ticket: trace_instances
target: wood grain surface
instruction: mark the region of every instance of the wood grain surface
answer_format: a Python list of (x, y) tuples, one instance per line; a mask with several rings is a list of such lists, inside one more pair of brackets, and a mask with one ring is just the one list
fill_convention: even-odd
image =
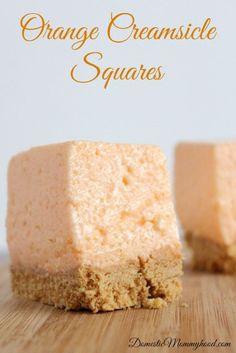
[[(183, 280), (184, 291), (181, 299), (165, 308), (160, 310), (132, 309), (108, 313), (94, 314), (87, 312), (68, 312), (38, 303), (16, 298), (11, 294), (9, 268), (7, 264), (0, 266), (0, 353), (45, 353), (49, 352), (58, 353), (132, 353), (183, 352), (236, 352), (236, 277), (221, 275), (215, 275), (186, 271)], [(197, 349), (186, 345), (203, 340), (211, 343), (217, 339), (216, 345), (230, 343), (230, 346), (222, 347), (201, 347)], [(159, 340), (159, 346), (150, 346), (128, 347), (134, 343), (150, 344)], [(174, 338), (180, 339), (178, 347), (167, 347), (170, 342), (174, 343)], [(164, 341), (166, 345), (160, 346)], [(167, 337), (173, 337), (172, 341)]]

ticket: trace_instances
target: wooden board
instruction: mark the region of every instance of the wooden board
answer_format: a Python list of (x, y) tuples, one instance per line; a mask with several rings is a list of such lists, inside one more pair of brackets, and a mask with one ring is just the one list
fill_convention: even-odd
[(67, 312), (42, 304), (16, 298), (11, 295), (8, 265), (0, 265), (0, 353), (45, 353), (49, 352), (62, 353), (127, 353), (188, 352), (194, 352), (193, 348), (186, 346), (172, 349), (167, 346), (159, 347), (129, 347), (129, 341), (131, 337), (137, 337), (143, 342), (163, 341), (166, 337), (180, 338), (182, 343), (189, 343), (204, 340), (208, 342), (217, 340), (231, 343), (231, 347), (205, 348), (198, 348), (195, 352), (236, 352), (236, 277), (198, 273), (188, 271), (183, 277), (184, 293), (180, 300), (161, 310), (155, 310), (133, 309), (109, 313), (93, 314), (86, 312)]

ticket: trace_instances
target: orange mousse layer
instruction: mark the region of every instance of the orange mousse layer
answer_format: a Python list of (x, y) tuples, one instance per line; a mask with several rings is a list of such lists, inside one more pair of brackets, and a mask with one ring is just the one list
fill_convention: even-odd
[(236, 143), (201, 144), (199, 143), (182, 143), (177, 146), (176, 151), (175, 176), (176, 206), (184, 231), (194, 236), (211, 240), (219, 244), (231, 245), (236, 243)]
[(12, 158), (9, 168), (8, 193), (9, 197), (7, 222), (8, 242), (13, 266), (42, 269), (48, 271), (65, 271), (75, 268), (81, 264), (98, 268), (121, 265), (130, 262), (137, 262), (140, 257), (145, 259), (149, 256), (158, 256), (159, 251), (164, 248), (171, 248), (174, 253), (180, 254), (180, 247), (167, 173), (165, 157), (158, 147), (149, 145), (138, 145), (84, 142), (73, 142), (75, 141), (33, 148)]

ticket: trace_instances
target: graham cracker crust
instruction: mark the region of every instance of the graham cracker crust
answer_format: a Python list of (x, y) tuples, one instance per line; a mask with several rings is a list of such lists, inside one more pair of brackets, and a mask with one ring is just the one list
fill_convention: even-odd
[(219, 272), (236, 274), (236, 244), (230, 246), (222, 245), (208, 239), (203, 238), (195, 236), (190, 233), (186, 233), (185, 237), (189, 246), (192, 250), (192, 265), (194, 269), (201, 270), (205, 270), (211, 272)]
[(88, 309), (95, 313), (99, 311), (112, 311), (116, 309), (122, 309), (130, 307), (142, 308), (161, 308), (178, 297), (182, 290), (180, 279), (182, 272), (182, 265), (181, 256), (177, 257), (168, 260), (157, 260), (150, 257), (146, 262), (139, 258), (139, 265), (132, 264), (111, 270), (92, 269), (88, 267), (82, 266), (67, 273), (48, 273), (41, 271), (30, 271), (25, 269), (14, 267), (11, 268), (12, 276), (12, 285), (13, 291), (16, 295), (68, 310)]

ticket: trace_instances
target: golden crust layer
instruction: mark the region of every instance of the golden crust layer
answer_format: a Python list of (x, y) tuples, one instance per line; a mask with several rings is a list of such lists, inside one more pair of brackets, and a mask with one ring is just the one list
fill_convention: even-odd
[(138, 265), (131, 264), (117, 269), (108, 270), (94, 269), (82, 266), (68, 273), (47, 273), (39, 271), (31, 271), (20, 268), (12, 267), (12, 285), (13, 291), (16, 295), (70, 310), (88, 309), (94, 312), (103, 311), (109, 311), (131, 307), (158, 308), (165, 306), (176, 298), (181, 293), (182, 289), (180, 279), (182, 272), (182, 265), (181, 256), (170, 259), (158, 261), (150, 257), (147, 261), (140, 260)]
[(236, 274), (236, 244), (230, 246), (224, 245), (219, 244), (210, 240), (194, 236), (190, 233), (186, 233), (185, 237), (189, 246), (192, 250), (192, 265), (194, 269), (200, 270), (204, 270), (214, 272), (232, 273)]

